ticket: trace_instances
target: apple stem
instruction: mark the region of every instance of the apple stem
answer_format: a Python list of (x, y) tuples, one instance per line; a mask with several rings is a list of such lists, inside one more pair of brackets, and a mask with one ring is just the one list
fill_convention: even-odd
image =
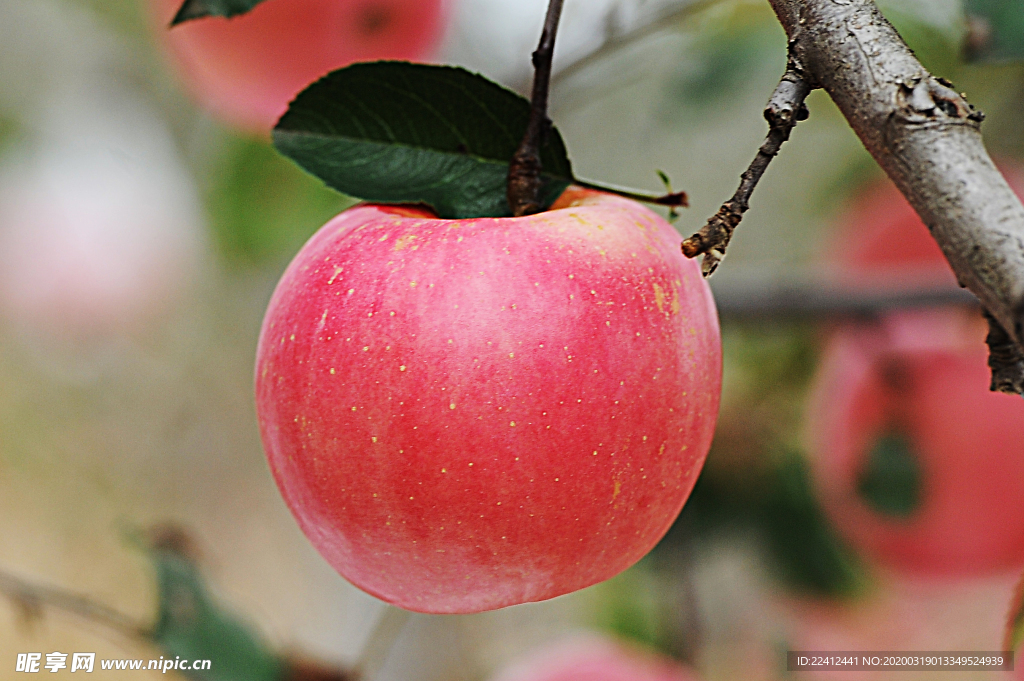
[(513, 214), (518, 217), (540, 211), (539, 199), (541, 163), (539, 150), (552, 123), (547, 115), (548, 97), (555, 40), (564, 0), (550, 0), (543, 30), (537, 50), (532, 53), (532, 60), (535, 70), (531, 102), (531, 113), (526, 132), (510, 163), (508, 175), (507, 198)]
[(699, 231), (682, 242), (682, 251), (689, 259), (703, 254), (701, 269), (705, 277), (709, 277), (724, 257), (726, 248), (734, 230), (748, 209), (751, 196), (771, 160), (775, 157), (797, 123), (807, 118), (808, 111), (804, 101), (811, 90), (816, 87), (793, 53), (791, 48), (786, 71), (772, 95), (764, 111), (764, 115), (769, 124), (769, 133), (749, 167), (741, 176), (740, 185), (730, 200), (723, 204), (719, 210)]

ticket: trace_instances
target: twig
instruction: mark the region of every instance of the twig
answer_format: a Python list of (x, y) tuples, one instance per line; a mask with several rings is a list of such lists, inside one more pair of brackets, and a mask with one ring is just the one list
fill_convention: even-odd
[(557, 83), (571, 77), (635, 41), (665, 30), (671, 30), (671, 25), (685, 17), (703, 10), (722, 0), (689, 0), (680, 3), (680, 6), (656, 14), (639, 26), (616, 35), (608, 35), (599, 48), (581, 57), (559, 69), (553, 76), (553, 80)]
[(516, 217), (539, 212), (539, 204), (540, 174), (541, 170), (540, 149), (551, 123), (547, 115), (548, 96), (555, 40), (564, 0), (550, 0), (544, 27), (537, 50), (531, 55), (535, 71), (531, 103), (531, 113), (526, 132), (510, 163), (508, 176), (507, 195), (509, 206)]
[(776, 156), (798, 121), (806, 119), (808, 114), (804, 101), (812, 88), (811, 81), (791, 52), (786, 71), (772, 95), (764, 111), (764, 115), (769, 124), (769, 134), (748, 168), (741, 176), (741, 182), (735, 193), (701, 229), (682, 243), (682, 251), (689, 259), (703, 254), (701, 267), (704, 277), (710, 277), (725, 256), (726, 248), (736, 227), (749, 207), (750, 197), (770, 162)]
[(859, 138), (925, 222), (949, 261), (961, 285), (970, 289), (1018, 346), (1024, 339), (1024, 207), (991, 161), (979, 133), (982, 116), (948, 82), (933, 76), (921, 64), (871, 0), (769, 0), (790, 40), (790, 47), (812, 79), (827, 91)]
[(992, 373), (990, 390), (1010, 394), (1021, 394), (1024, 390), (1024, 356), (1019, 345), (1014, 341), (996, 319), (986, 310), (984, 315), (989, 324), (989, 332), (986, 338), (990, 353), (988, 363)]
[(92, 600), (85, 596), (60, 588), (34, 584), (0, 569), (0, 591), (17, 603), (33, 608), (48, 606), (74, 614), (86, 620), (100, 624), (131, 638), (148, 640), (149, 627), (129, 616)]

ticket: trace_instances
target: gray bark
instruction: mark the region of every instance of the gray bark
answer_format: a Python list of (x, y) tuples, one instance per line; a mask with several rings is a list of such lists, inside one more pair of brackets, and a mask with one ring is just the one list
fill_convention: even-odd
[(866, 148), (918, 212), (947, 257), (962, 286), (971, 290), (1019, 346), (1024, 338), (1024, 208), (993, 163), (983, 145), (980, 130), (981, 117), (949, 83), (934, 77), (924, 68), (871, 0), (769, 0), (790, 39), (790, 50), (810, 76), (828, 92)]

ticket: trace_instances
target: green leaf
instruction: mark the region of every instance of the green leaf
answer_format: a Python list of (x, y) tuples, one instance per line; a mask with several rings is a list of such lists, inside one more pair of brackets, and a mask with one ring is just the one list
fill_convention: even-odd
[(1020, 0), (966, 0), (965, 9), (968, 19), (967, 57), (972, 61), (996, 62), (1024, 59), (1024, 8)]
[[(672, 187), (670, 178), (666, 172), (658, 168), (656, 172), (665, 189), (666, 193), (670, 195), (674, 193)], [(674, 206), (670, 208), (667, 218), (670, 224), (674, 224), (680, 215)]]
[[(422, 203), (431, 206), (441, 218), (499, 217), (511, 215), (505, 194), (508, 165), (525, 132), (531, 109), (528, 100), (480, 76), (460, 68), (395, 62), (360, 63), (332, 72), (299, 94), (272, 132), (277, 149), (333, 188), (351, 196), (380, 203)], [(561, 135), (553, 126), (541, 151), (542, 173), (541, 204), (546, 209), (574, 179)]]
[(898, 430), (891, 430), (877, 440), (869, 455), (868, 460), (858, 479), (858, 492), (865, 501), (879, 513), (896, 518), (909, 518), (921, 505), (921, 470), (910, 439), (906, 434)]
[(158, 619), (151, 633), (152, 639), (170, 660), (176, 657), (189, 660), (211, 660), (210, 669), (205, 671), (183, 671), (184, 676), (203, 681), (277, 681), (283, 678), (287, 666), (249, 626), (213, 601), (208, 592), (203, 578), (193, 561), (177, 552), (156, 548), (149, 551), (156, 567), (160, 600)]
[(211, 16), (231, 17), (249, 12), (264, 0), (185, 0), (171, 22), (172, 27), (190, 20)]

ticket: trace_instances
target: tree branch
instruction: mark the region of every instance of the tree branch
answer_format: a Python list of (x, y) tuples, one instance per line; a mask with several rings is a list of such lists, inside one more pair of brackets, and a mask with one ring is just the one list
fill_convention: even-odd
[(1021, 394), (1024, 389), (1024, 357), (1019, 346), (1011, 339), (1005, 330), (999, 323), (988, 311), (984, 311), (984, 315), (989, 324), (989, 332), (986, 338), (986, 342), (989, 347), (989, 366), (992, 372), (990, 390), (1010, 394)]
[(901, 290), (894, 290), (890, 287), (864, 288), (852, 288), (818, 280), (779, 282), (757, 278), (725, 279), (714, 278), (712, 282), (712, 289), (720, 317), (724, 320), (746, 321), (757, 320), (816, 320), (834, 318), (869, 317), (899, 309), (917, 309), (927, 307), (958, 307), (979, 308), (978, 300), (970, 292), (950, 286)]
[(532, 55), (535, 72), (531, 102), (531, 114), (526, 132), (510, 163), (508, 176), (507, 195), (509, 206), (516, 217), (538, 212), (540, 208), (538, 199), (541, 167), (540, 148), (551, 123), (547, 115), (547, 106), (555, 40), (564, 0), (550, 0), (544, 26), (537, 50)]
[(772, 95), (764, 111), (764, 115), (769, 124), (769, 134), (749, 167), (741, 176), (741, 182), (733, 197), (723, 205), (698, 232), (682, 242), (682, 251), (689, 259), (703, 254), (701, 269), (705, 277), (710, 276), (724, 257), (726, 248), (736, 227), (749, 207), (750, 198), (767, 167), (791, 133), (797, 122), (807, 118), (807, 110), (804, 101), (812, 88), (812, 82), (791, 51), (786, 71)]
[(659, 32), (673, 30), (673, 24), (679, 24), (684, 18), (702, 11), (722, 0), (681, 0), (681, 2), (671, 5), (669, 9), (653, 13), (640, 23), (622, 32), (608, 30), (602, 43), (598, 48), (565, 65), (553, 74), (553, 80), (556, 85), (560, 82), (572, 77), (627, 46)]
[(33, 611), (48, 606), (74, 614), (88, 621), (100, 624), (133, 639), (147, 639), (149, 630), (148, 626), (122, 613), (79, 594), (59, 588), (32, 583), (0, 569), (0, 592), (27, 610)]
[(917, 211), (946, 255), (961, 285), (971, 290), (1018, 347), (1024, 338), (1024, 207), (996, 168), (984, 148), (980, 132), (981, 115), (948, 82), (933, 76), (923, 67), (871, 0), (769, 0), (790, 39), (790, 48), (811, 78), (827, 91), (868, 150)]

